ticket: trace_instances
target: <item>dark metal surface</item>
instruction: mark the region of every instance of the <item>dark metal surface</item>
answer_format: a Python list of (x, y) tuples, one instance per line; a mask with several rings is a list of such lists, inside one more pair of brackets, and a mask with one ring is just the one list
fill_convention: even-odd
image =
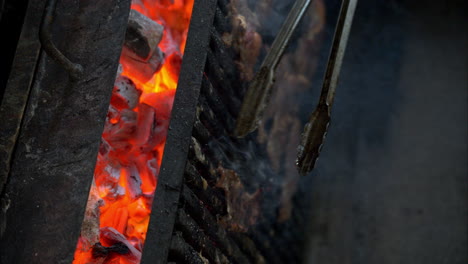
[[(25, 18), (29, 0), (0, 0), (1, 11), (0, 18), (0, 32), (2, 32), (2, 48), (0, 52), (0, 103), (3, 99), (3, 95), (5, 91), (8, 79), (12, 68), (16, 50)], [(42, 4), (42, 1), (38, 2)]]
[[(102, 131), (117, 68), (131, 1), (116, 1), (99, 0), (74, 2), (62, 1), (57, 4), (57, 10), (52, 34), (59, 49), (68, 57), (85, 67), (84, 78), (72, 84), (67, 73), (43, 53), (39, 62), (16, 145), (8, 180), (2, 195), (2, 210), (6, 217), (2, 223), (6, 226), (0, 242), (2, 264), (25, 263), (71, 263), (80, 230), (93, 173)], [(36, 27), (32, 30), (33, 42), (21, 43), (37, 48), (40, 16), (35, 16)], [(37, 53), (32, 52), (27, 58), (29, 70), (32, 70)], [(25, 100), (25, 95), (11, 95), (12, 100)], [(38, 6), (35, 12), (40, 15), (44, 11)], [(19, 77), (28, 79), (25, 75)]]
[(200, 90), (206, 57), (206, 52), (209, 42), (211, 26), (213, 22), (216, 5), (216, 0), (195, 0), (183, 61), (176, 94), (163, 158), (152, 208), (151, 218), (142, 257), (142, 264), (163, 263), (167, 261), (172, 234), (177, 214), (178, 204), (183, 181), (183, 177), (196, 111), (196, 107)]
[(171, 243), (171, 248), (170, 250), (171, 258), (177, 259), (177, 263), (182, 263), (201, 264), (205, 264), (206, 262), (202, 259), (200, 254), (184, 241), (182, 237), (182, 234), (178, 233), (176, 233), (173, 237)]
[(54, 44), (52, 40), (51, 31), (53, 20), (53, 14), (56, 6), (57, 0), (48, 0), (44, 16), (40, 30), (40, 40), (43, 48), (46, 53), (58, 63), (62, 65), (69, 73), (72, 81), (76, 81), (82, 76), (84, 71), (82, 65), (71, 62)]
[(186, 240), (190, 245), (195, 245), (195, 249), (198, 252), (203, 252), (205, 257), (212, 263), (227, 263), (228, 259), (221, 251), (217, 245), (206, 235), (204, 230), (199, 227), (194, 219), (183, 211), (179, 211), (178, 216), (176, 222), (176, 228), (182, 231), (182, 238)]
[(316, 110), (312, 114), (309, 121), (305, 126), (298, 152), (298, 156), (296, 164), (301, 175), (305, 175), (311, 171), (314, 167), (322, 146), (328, 129), (334, 97), (343, 58), (352, 24), (353, 18), (358, 0), (343, 0), (342, 5), (337, 24), (325, 75), (319, 100)]
[[(1, 192), (3, 195), (5, 186), (9, 174), (14, 147), (16, 143), (28, 98), (40, 52), (40, 43), (37, 37), (39, 34), (39, 27), (46, 0), (42, 1), (30, 1), (28, 9), (13, 63), (11, 72), (5, 92), (4, 97), (0, 104), (0, 119), (2, 123), (0, 127), (0, 184)], [(0, 237), (5, 229), (4, 210), (0, 211)], [(2, 209), (6, 206), (7, 201), (2, 200)]]

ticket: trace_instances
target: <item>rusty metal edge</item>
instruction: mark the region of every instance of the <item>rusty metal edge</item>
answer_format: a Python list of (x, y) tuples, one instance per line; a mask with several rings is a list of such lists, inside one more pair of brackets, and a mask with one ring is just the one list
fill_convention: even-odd
[(183, 180), (184, 171), (194, 122), (196, 114), (196, 108), (200, 91), (210, 37), (210, 29), (213, 23), (216, 8), (217, 0), (195, 0), (189, 31), (176, 94), (164, 153), (156, 191), (153, 203), (151, 216), (142, 257), (141, 264), (160, 263), (166, 263), (170, 247)]

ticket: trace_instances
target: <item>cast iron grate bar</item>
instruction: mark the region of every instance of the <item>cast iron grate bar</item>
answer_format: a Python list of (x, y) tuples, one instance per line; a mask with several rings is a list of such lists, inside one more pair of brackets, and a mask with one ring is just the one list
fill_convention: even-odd
[[(169, 251), (169, 245), (177, 214), (177, 206), (180, 195), (180, 189), (183, 183), (183, 176), (191, 134), (195, 118), (196, 98), (198, 98), (206, 59), (206, 51), (209, 43), (210, 33), (209, 29), (213, 22), (216, 5), (216, 0), (195, 0), (183, 61), (176, 94), (174, 101), (175, 106), (172, 111), (168, 134), (156, 191), (144, 249), (142, 257), (141, 264), (158, 263), (163, 263), (167, 262)], [(177, 237), (173, 245), (181, 250), (186, 248)]]
[(221, 250), (225, 254), (235, 263), (249, 263), (248, 259), (245, 255), (239, 248), (237, 244), (230, 238), (228, 234), (218, 223), (215, 218), (204, 206), (199, 200), (197, 196), (185, 185), (182, 191), (182, 203), (184, 204), (184, 208), (189, 215), (193, 217), (200, 226), (216, 244)]
[(175, 261), (177, 263), (182, 263), (203, 264), (207, 264), (201, 257), (197, 251), (184, 241), (181, 232), (176, 232), (171, 241), (169, 253), (169, 262)]
[(175, 227), (177, 230), (181, 230), (183, 238), (188, 244), (193, 245), (197, 252), (201, 252), (201, 254), (207, 258), (211, 263), (228, 263), (228, 258), (217, 247), (199, 226), (193, 218), (186, 214), (183, 210), (179, 210), (178, 216)]

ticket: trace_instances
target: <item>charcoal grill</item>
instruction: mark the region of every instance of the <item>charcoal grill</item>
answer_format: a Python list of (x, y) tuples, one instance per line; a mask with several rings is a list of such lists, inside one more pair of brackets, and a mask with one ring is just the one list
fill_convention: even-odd
[[(48, 1), (30, 1), (12, 69), (1, 106), (0, 116), (4, 123), (0, 133), (2, 144), (1, 182), (2, 194), (1, 263), (71, 263), (83, 216), (93, 173), (100, 138), (124, 37), (130, 2), (126, 0), (112, 1), (83, 1), (71, 4), (61, 1), (57, 1), (50, 31), (51, 43), (64, 57), (53, 55), (39, 38), (41, 21), (47, 18), (46, 5)], [(196, 0), (195, 4), (164, 154), (155, 195), (149, 228), (141, 263), (286, 263), (298, 263), (305, 238), (305, 211), (293, 209), (292, 217), (284, 222), (277, 222), (278, 204), (261, 204), (261, 215), (253, 225), (241, 231), (228, 227), (219, 220), (228, 215), (228, 191), (217, 185), (224, 170), (235, 170), (248, 193), (257, 192), (264, 201), (280, 200), (280, 186), (271, 183), (279, 177), (268, 164), (264, 147), (256, 141), (255, 133), (240, 140), (231, 136), (248, 82), (243, 81), (235, 61), (238, 54), (224, 43), (223, 34), (231, 31), (228, 0)], [(65, 65), (70, 62), (83, 66), (84, 74), (76, 74)], [(66, 109), (62, 106), (66, 103), (71, 106)]]
[[(339, 89), (325, 151), (313, 175), (286, 177), (291, 171), (298, 173), (294, 164), (300, 132), (318, 97), (325, 63), (333, 32), (333, 26), (341, 1), (326, 1), (327, 22), (322, 35), (312, 27), (299, 27), (295, 34), (308, 37), (292, 44), (279, 65), (276, 83), (289, 89), (276, 89), (259, 130), (241, 139), (231, 137), (248, 84), (244, 79), (255, 72), (240, 72), (238, 62), (243, 55), (227, 44), (233, 26), (228, 17), (233, 0), (197, 0), (163, 162), (142, 263), (308, 263), (375, 263), (381, 261), (407, 263), (467, 263), (466, 210), (466, 90), (466, 36), (459, 32), (465, 21), (466, 1), (428, 1), (424, 6), (408, 0), (395, 1), (379, 0), (360, 1), (344, 65), (343, 84)], [(0, 263), (71, 263), (82, 223), (99, 145), (122, 47), (130, 4), (128, 0), (104, 0), (56, 1), (51, 13), (45, 12), (50, 0), (0, 0), (0, 28), (3, 36), (0, 66), (0, 200)], [(260, 34), (264, 43), (272, 43), (282, 17), (271, 13), (266, 16), (271, 23)], [(83, 66), (84, 75), (71, 73), (63, 64)], [(287, 12), (292, 1), (277, 0), (274, 6)], [(233, 193), (242, 193), (240, 207), (232, 207)], [(316, 56), (295, 56), (304, 51), (316, 52)], [(242, 218), (232, 212), (232, 208), (249, 216)], [(262, 1), (246, 0), (249, 8)], [(117, 244), (114, 254), (126, 254)], [(301, 76), (313, 76), (309, 83)], [(304, 91), (303, 83), (312, 89)], [(275, 132), (266, 135), (264, 129)]]

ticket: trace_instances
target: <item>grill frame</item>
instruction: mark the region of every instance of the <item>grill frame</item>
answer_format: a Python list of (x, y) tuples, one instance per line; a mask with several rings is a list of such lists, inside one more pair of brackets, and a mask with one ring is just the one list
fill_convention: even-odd
[(61, 0), (56, 7), (51, 32), (53, 41), (63, 53), (84, 67), (85, 73), (81, 80), (72, 81), (64, 68), (44, 53), (39, 40), (39, 30), (45, 9), (46, 0), (30, 1), (7, 87), (1, 104), (0, 117), (6, 124), (0, 128), (0, 137), (2, 144), (2, 167), (0, 174), (2, 189), (1, 198), (2, 202), (1, 219), (2, 226), (0, 242), (0, 263), (71, 263), (80, 231), (93, 174), (103, 127), (108, 108), (124, 38), (130, 5), (130, 0), (67, 3)]
[[(279, 233), (283, 226), (275, 224), (276, 208), (272, 207), (262, 211), (262, 216), (269, 219), (266, 226), (257, 225), (245, 233), (237, 233), (226, 229), (219, 222), (219, 216), (226, 215), (226, 198), (224, 192), (214, 186), (220, 177), (211, 171), (221, 163), (229, 167), (230, 160), (234, 160), (243, 165), (238, 172), (242, 182), (249, 191), (261, 188), (266, 179), (257, 175), (273, 175), (268, 166), (258, 167), (255, 159), (251, 160), (243, 155), (247, 153), (254, 154), (264, 152), (261, 146), (254, 143), (256, 135), (252, 134), (242, 140), (230, 137), (247, 83), (241, 80), (236, 63), (238, 56), (232, 48), (226, 46), (222, 39), (223, 33), (231, 31), (228, 3), (224, 0), (196, 0), (192, 17), (168, 135), (152, 211), (150, 224), (141, 263), (163, 263), (170, 262), (203, 263), (205, 258), (214, 263), (263, 263), (267, 260), (272, 263), (295, 260), (287, 250), (278, 250), (284, 240), (272, 241), (275, 237), (271, 232)], [(88, 177), (80, 179), (80, 191), (73, 194), (73, 200), (63, 199), (62, 205), (72, 206), (76, 201), (82, 202), (76, 209), (78, 221), (68, 222), (59, 228), (69, 233), (66, 237), (73, 237), (49, 252), (47, 257), (41, 259), (31, 256), (10, 263), (19, 263), (33, 261), (48, 263), (70, 263), (79, 232), (96, 159), (93, 153), (97, 153), (102, 126), (96, 126), (96, 145), (85, 146), (91, 153), (86, 160), (90, 162), (82, 169)], [(112, 85), (114, 78), (122, 44), (112, 48), (116, 61), (108, 64), (106, 74), (106, 81), (99, 86), (102, 91), (102, 117), (106, 114)], [(30, 222), (40, 222), (43, 215), (53, 215), (54, 207), (38, 214), (33, 212), (34, 208), (29, 208), (32, 212)], [(62, 79), (67, 79), (68, 75), (61, 66), (47, 58), (47, 65), (54, 67), (54, 71), (62, 74)], [(93, 86), (85, 86), (94, 80), (88, 79), (77, 82), (73, 89), (82, 88), (88, 89)], [(278, 199), (279, 187), (270, 186), (269, 199)], [(32, 66), (36, 68), (39, 57), (38, 38), (35, 43), (38, 53)], [(63, 165), (60, 171), (67, 172), (74, 163)], [(1, 257), (10, 261), (14, 249)], [(122, 12), (129, 12), (129, 0), (125, 0), (121, 5), (128, 5)], [(22, 250), (28, 246), (14, 244), (10, 246)], [(90, 63), (71, 56), (86, 67)], [(47, 238), (45, 243), (52, 245), (55, 238)], [(34, 80), (38, 83), (37, 79), (33, 73), (28, 84)], [(20, 149), (19, 155), (27, 155), (27, 151)], [(39, 74), (49, 69), (38, 67)], [(44, 193), (44, 189), (38, 188), (33, 192)], [(64, 47), (59, 47), (66, 53), (72, 53)], [(201, 149), (202, 157), (197, 152), (197, 148)], [(118, 27), (124, 33), (126, 27)], [(24, 103), (32, 104), (25, 98)], [(53, 42), (61, 44), (60, 39)], [(43, 230), (36, 233), (47, 233)], [(43, 54), (42, 61), (47, 57)], [(23, 242), (28, 239), (20, 238)], [(60, 85), (67, 85), (67, 81)], [(21, 258), (22, 254), (15, 254)]]
[[(213, 22), (216, 4), (216, 0), (195, 0), (192, 16), (180, 75), (169, 126), (164, 153), (153, 203), (147, 235), (143, 251), (141, 263), (165, 263), (168, 255), (171, 244), (172, 232), (177, 214), (177, 208), (186, 160), (193, 124), (195, 120), (195, 109), (200, 89), (209, 38), (209, 27)], [(174, 242), (179, 251), (187, 249), (187, 245)], [(191, 252), (192, 259), (197, 259)]]

